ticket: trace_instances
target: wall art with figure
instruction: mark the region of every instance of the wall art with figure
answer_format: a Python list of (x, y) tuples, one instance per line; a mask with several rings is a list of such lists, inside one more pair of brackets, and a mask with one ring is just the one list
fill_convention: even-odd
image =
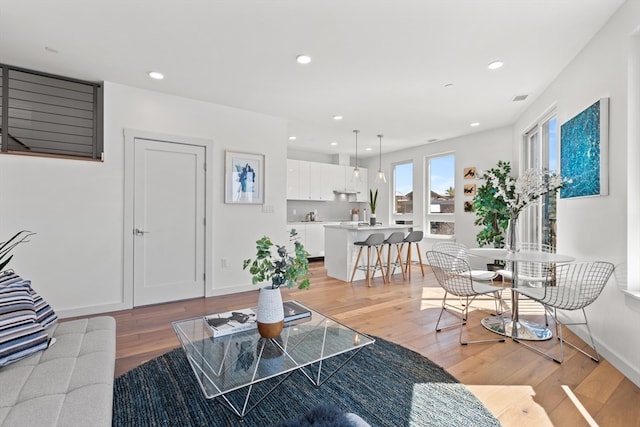
[(264, 155), (226, 151), (225, 156), (225, 203), (254, 204), (264, 204)]

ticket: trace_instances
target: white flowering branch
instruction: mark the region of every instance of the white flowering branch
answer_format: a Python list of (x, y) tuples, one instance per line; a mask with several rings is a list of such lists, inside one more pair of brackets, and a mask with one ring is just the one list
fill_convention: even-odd
[(511, 218), (517, 218), (522, 210), (543, 195), (555, 192), (572, 181), (563, 178), (558, 174), (545, 169), (528, 169), (522, 175), (515, 179), (510, 176), (503, 177), (502, 180), (491, 171), (484, 173), (482, 177), (490, 183), (496, 190), (496, 197), (502, 198), (506, 204), (510, 213)]

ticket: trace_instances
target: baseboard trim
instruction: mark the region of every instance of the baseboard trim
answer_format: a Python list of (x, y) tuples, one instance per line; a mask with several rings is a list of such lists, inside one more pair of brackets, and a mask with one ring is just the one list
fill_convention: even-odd
[[(613, 366), (637, 386), (640, 387), (640, 367), (634, 366), (628, 361), (626, 359), (622, 358), (616, 353), (609, 350), (608, 346), (601, 342), (598, 337), (593, 337), (599, 353), (601, 355)], [(569, 329), (586, 343), (590, 343), (588, 334), (584, 328), (579, 329), (571, 326)]]
[(103, 314), (109, 312), (119, 311), (133, 308), (132, 305), (121, 302), (122, 303), (117, 303), (84, 307), (71, 308), (69, 309), (56, 310), (56, 313), (60, 319), (83, 316), (88, 316), (92, 315)]

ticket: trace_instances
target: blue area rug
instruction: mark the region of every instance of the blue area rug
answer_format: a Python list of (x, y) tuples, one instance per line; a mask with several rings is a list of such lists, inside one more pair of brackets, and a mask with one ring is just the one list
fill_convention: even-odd
[[(376, 342), (366, 347), (319, 388), (315, 388), (305, 376), (297, 371), (240, 422), (234, 414), (216, 401), (205, 399), (182, 349), (177, 349), (144, 364), (117, 378), (114, 385), (113, 426), (270, 426), (287, 419), (298, 417), (323, 403), (335, 405), (344, 411), (356, 413), (373, 426), (468, 426), (479, 427), (500, 425), (477, 398), (444, 369), (417, 353), (377, 337)], [(259, 396), (263, 387), (268, 387), (271, 379), (254, 388), (255, 396)], [(233, 391), (228, 396), (237, 402), (245, 396)], [(338, 357), (322, 369), (331, 369), (330, 364), (341, 362)]]

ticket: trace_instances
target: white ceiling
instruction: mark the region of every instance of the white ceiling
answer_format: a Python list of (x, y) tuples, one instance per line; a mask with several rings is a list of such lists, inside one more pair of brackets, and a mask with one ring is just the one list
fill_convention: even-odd
[[(365, 146), (378, 150), (377, 133), (384, 133), (382, 152), (387, 152), (511, 124), (596, 33), (625, 0), (0, 0), (0, 62), (92, 81), (110, 81), (288, 118), (292, 135), (298, 136), (288, 147), (324, 153), (354, 153), (355, 145), (352, 129), (360, 129), (359, 154), (366, 157)], [(312, 56), (312, 64), (298, 65), (294, 59), (302, 53)], [(499, 58), (506, 64), (495, 72), (487, 69), (488, 63)], [(166, 74), (163, 81), (151, 80), (146, 74), (153, 69)], [(529, 95), (526, 101), (512, 102), (515, 95)], [(338, 114), (345, 118), (338, 122), (331, 117)]]

